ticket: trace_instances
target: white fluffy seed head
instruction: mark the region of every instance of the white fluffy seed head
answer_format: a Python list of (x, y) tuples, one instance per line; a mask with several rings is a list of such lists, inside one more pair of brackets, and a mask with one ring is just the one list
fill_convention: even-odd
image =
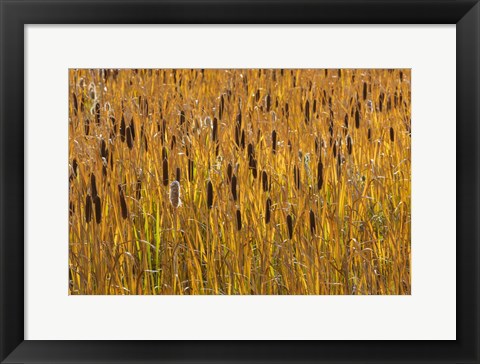
[(170, 201), (172, 205), (174, 208), (178, 208), (181, 204), (180, 195), (180, 186), (179, 182), (175, 180), (170, 185), (170, 191), (169, 195)]

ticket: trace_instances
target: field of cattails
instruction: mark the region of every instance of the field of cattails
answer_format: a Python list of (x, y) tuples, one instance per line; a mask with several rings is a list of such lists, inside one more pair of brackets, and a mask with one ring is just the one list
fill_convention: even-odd
[(73, 70), (69, 70), (69, 294), (149, 294), (305, 295), (309, 294), (362, 295), (411, 294), (411, 70), (323, 69), (275, 69), (221, 70), (181, 69)]

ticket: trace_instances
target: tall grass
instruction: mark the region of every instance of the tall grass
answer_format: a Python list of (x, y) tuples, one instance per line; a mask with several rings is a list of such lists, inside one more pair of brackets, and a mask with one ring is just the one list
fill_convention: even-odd
[(410, 205), (411, 167), (410, 70), (199, 70), (69, 70), (69, 294), (411, 294), (411, 225)]

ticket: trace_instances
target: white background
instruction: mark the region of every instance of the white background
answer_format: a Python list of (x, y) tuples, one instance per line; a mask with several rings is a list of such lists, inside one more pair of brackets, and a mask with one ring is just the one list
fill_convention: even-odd
[[(455, 339), (456, 219), (455, 30), (453, 26), (128, 26), (26, 26), (25, 93), (26, 166), (25, 247), (25, 339), (334, 339)], [(83, 68), (144, 68), (412, 68), (412, 276), (413, 288), (411, 296), (186, 296), (68, 296), (68, 68)]]

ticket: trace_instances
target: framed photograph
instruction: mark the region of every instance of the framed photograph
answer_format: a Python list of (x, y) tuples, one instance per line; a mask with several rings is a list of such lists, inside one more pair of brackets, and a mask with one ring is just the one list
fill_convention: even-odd
[(478, 130), (480, 6), (477, 1), (406, 1), (194, 2), (62, 1), (2, 1), (1, 136), (1, 362), (263, 362), (478, 362)]

